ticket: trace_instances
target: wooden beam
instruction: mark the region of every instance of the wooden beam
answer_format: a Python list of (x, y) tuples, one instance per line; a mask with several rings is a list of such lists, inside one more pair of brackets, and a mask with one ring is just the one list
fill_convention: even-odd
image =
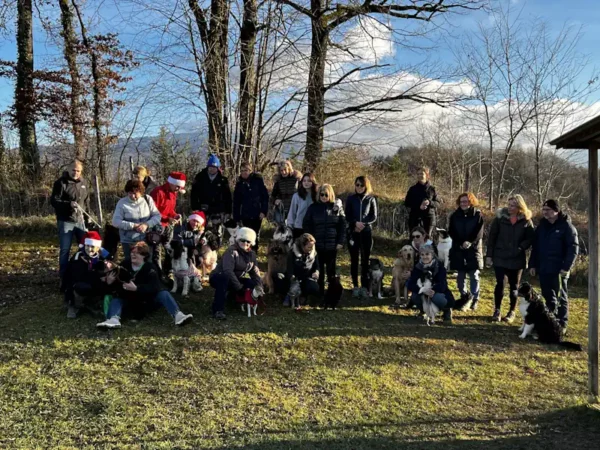
[(589, 158), (588, 162), (589, 180), (589, 250), (588, 287), (588, 309), (589, 313), (588, 326), (588, 382), (590, 395), (593, 402), (598, 402), (599, 388), (599, 289), (600, 248), (599, 243), (599, 211), (600, 213), (598, 174), (598, 145), (589, 148), (588, 152)]

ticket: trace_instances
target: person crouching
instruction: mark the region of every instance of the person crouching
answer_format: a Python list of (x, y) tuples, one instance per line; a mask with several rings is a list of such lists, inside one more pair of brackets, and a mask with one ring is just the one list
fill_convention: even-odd
[(247, 290), (251, 290), (256, 286), (262, 283), (258, 266), (256, 264), (256, 253), (251, 249), (256, 241), (256, 234), (254, 230), (246, 227), (242, 227), (237, 232), (234, 244), (229, 247), (223, 255), (216, 268), (211, 274), (209, 280), (210, 284), (215, 290), (215, 294), (212, 309), (213, 315), (215, 319), (222, 320), (227, 319), (224, 310), (228, 292), (233, 292), (239, 297), (244, 296)]

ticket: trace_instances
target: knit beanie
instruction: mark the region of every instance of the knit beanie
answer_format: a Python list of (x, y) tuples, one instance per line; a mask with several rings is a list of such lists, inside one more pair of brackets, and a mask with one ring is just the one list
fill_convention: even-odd
[(542, 205), (546, 207), (547, 207), (555, 211), (555, 212), (559, 212), (560, 211), (560, 207), (558, 202), (557, 201), (553, 199), (549, 199)]

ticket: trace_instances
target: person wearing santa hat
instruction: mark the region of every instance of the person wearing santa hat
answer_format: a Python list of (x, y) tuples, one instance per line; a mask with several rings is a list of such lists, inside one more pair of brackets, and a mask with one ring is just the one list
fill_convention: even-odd
[[(168, 248), (169, 243), (173, 238), (174, 227), (177, 223), (181, 223), (181, 215), (175, 212), (178, 193), (185, 194), (186, 177), (184, 173), (175, 171), (170, 173), (166, 183), (154, 189), (150, 194), (157, 208), (161, 215), (162, 235), (159, 243), (154, 245), (152, 249), (152, 261), (159, 269), (163, 269), (161, 258), (161, 247)], [(170, 264), (169, 254), (165, 252), (165, 273), (169, 272)]]
[(186, 224), (176, 227), (174, 233), (175, 239), (179, 239), (188, 250), (188, 257), (194, 260), (195, 267), (200, 267), (200, 262), (201, 249), (203, 245), (208, 245), (211, 250), (218, 250), (219, 246), (217, 236), (209, 230), (206, 230), (206, 216), (204, 212), (200, 211), (194, 211), (188, 218)]
[(228, 292), (234, 292), (238, 297), (242, 297), (246, 295), (246, 291), (250, 291), (256, 286), (262, 283), (259, 269), (257, 265), (256, 253), (251, 249), (256, 241), (256, 233), (252, 229), (245, 227), (241, 227), (236, 234), (235, 243), (226, 250), (221, 260), (210, 276), (210, 284), (215, 290), (215, 294), (212, 309), (214, 319), (223, 320), (227, 318), (224, 312), (225, 304)]
[(81, 309), (86, 309), (93, 312), (99, 304), (98, 300), (103, 291), (103, 284), (101, 281), (105, 267), (105, 262), (109, 256), (108, 252), (102, 248), (102, 241), (98, 232), (94, 231), (85, 233), (80, 245), (79, 251), (75, 253), (69, 262), (65, 271), (64, 276), (65, 293), (64, 298), (68, 309), (67, 318), (74, 320)]

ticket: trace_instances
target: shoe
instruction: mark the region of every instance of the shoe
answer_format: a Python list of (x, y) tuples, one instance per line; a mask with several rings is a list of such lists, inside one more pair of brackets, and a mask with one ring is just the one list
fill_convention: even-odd
[(501, 320), (501, 313), (500, 309), (496, 309), (493, 315), (492, 320), (494, 322), (500, 322)]
[(450, 308), (443, 310), (443, 322), (448, 324), (452, 324), (453, 321), (452, 316), (452, 309)]
[(358, 298), (360, 295), (360, 288), (358, 287), (354, 287), (352, 290), (352, 297), (354, 298)]
[(79, 309), (73, 306), (68, 306), (67, 317), (69, 319), (76, 319), (79, 311)]
[(218, 320), (226, 320), (226, 316), (224, 312), (222, 311), (216, 311), (218, 312), (214, 313), (214, 318)]
[(192, 321), (193, 317), (193, 315), (189, 314), (185, 314), (180, 311), (178, 311), (174, 317), (175, 325), (180, 326), (184, 325)]
[(119, 317), (115, 316), (103, 322), (97, 323), (96, 327), (100, 328), (111, 329), (116, 328), (120, 328), (121, 326), (120, 320)]
[(291, 306), (291, 301), (289, 295), (286, 295), (285, 299), (284, 297), (283, 305), (284, 307), (288, 307)]
[(369, 294), (366, 288), (362, 287), (361, 287), (359, 291), (359, 297), (366, 298), (370, 297), (369, 296)]
[(474, 299), (470, 307), (470, 309), (474, 311), (478, 309), (478, 301), (479, 301), (478, 299)]
[(512, 323), (514, 321), (515, 317), (515, 311), (512, 311), (512, 310), (501, 320), (508, 323)]

